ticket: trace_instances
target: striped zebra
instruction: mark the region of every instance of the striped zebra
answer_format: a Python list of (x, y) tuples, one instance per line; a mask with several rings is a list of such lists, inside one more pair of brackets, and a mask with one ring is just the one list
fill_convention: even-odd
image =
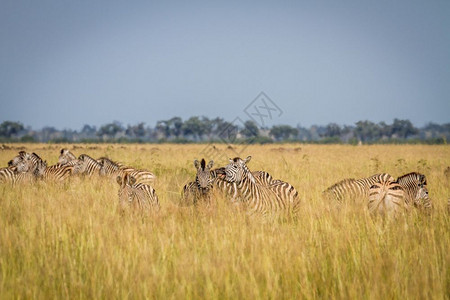
[(100, 173), (101, 176), (105, 176), (115, 178), (119, 176), (123, 177), (126, 173), (130, 175), (135, 178), (136, 182), (141, 183), (153, 183), (156, 178), (154, 174), (149, 171), (145, 170), (138, 170), (134, 168), (122, 165), (113, 161), (105, 157), (101, 157), (98, 161), (101, 166)]
[(382, 173), (380, 174), (376, 174), (366, 178), (356, 179), (345, 179), (336, 183), (328, 188), (323, 192), (324, 196), (331, 200), (337, 200), (337, 203), (342, 203), (345, 199), (360, 200), (364, 200), (363, 203), (366, 203), (369, 195), (369, 190), (374, 184), (378, 182), (395, 181), (395, 179), (390, 175), (386, 173)]
[[(46, 162), (42, 160), (42, 158), (34, 152), (30, 154), (30, 153), (21, 152), (17, 157), (13, 159), (13, 164), (17, 165), (19, 169), (22, 164), (27, 166), (21, 169), (21, 170), (28, 173), (32, 173), (40, 179), (48, 181), (55, 181), (59, 182), (64, 181), (69, 178), (73, 174), (74, 166), (68, 164), (64, 165), (59, 164), (48, 167)], [(18, 159), (16, 158), (21, 157)]]
[[(212, 160), (206, 166), (206, 162), (203, 158), (200, 163), (197, 159), (194, 162), (194, 166), (197, 170), (195, 181), (190, 182), (183, 187), (183, 200), (184, 204), (190, 204), (195, 203), (200, 200), (209, 203), (213, 189), (223, 194), (226, 198), (230, 198), (232, 203), (236, 203), (240, 200), (238, 191), (235, 183), (231, 183), (225, 180), (225, 168), (211, 169), (214, 163)], [(257, 182), (264, 185), (268, 185), (274, 182), (272, 176), (268, 173), (264, 171), (254, 171), (253, 174)]]
[(58, 164), (65, 164), (77, 159), (75, 155), (67, 149), (64, 148), (60, 150), (60, 155), (58, 159)]
[(397, 178), (397, 182), (403, 189), (405, 193), (405, 200), (408, 205), (413, 205), (419, 208), (432, 209), (432, 203), (429, 197), (427, 187), (426, 188), (427, 183), (426, 176), (422, 174), (416, 172), (412, 172), (401, 176)]
[(405, 193), (401, 185), (395, 181), (389, 180), (383, 180), (373, 184), (369, 191), (369, 195), (368, 208), (371, 213), (374, 214), (378, 213), (384, 215), (395, 215), (404, 211), (408, 210), (408, 206), (405, 200)]
[(225, 167), (215, 169), (211, 170), (211, 175), (214, 180), (213, 185), (215, 189), (216, 190), (231, 201), (231, 203), (238, 204), (239, 199), (240, 200), (238, 191), (236, 183), (231, 183), (227, 181), (226, 182), (225, 176), (226, 177)]
[(63, 165), (59, 164), (48, 166), (47, 165), (46, 161), (41, 160), (36, 164), (35, 168), (37, 176), (41, 179), (48, 182), (63, 182), (69, 179), (73, 175), (74, 166), (67, 164)]
[(14, 167), (8, 167), (4, 168), (0, 168), (0, 184), (10, 184), (14, 185), (18, 184), (29, 183), (34, 182), (36, 179), (36, 174), (29, 172), (18, 172), (16, 168)]
[(255, 178), (247, 166), (247, 163), (251, 160), (251, 156), (248, 156), (245, 160), (238, 157), (231, 159), (229, 164), (225, 168), (225, 179), (231, 183), (236, 183), (236, 187), (241, 198), (240, 201), (244, 203), (249, 213), (259, 213), (263, 215), (280, 212), (290, 212), (294, 214), (298, 212), (300, 202), (297, 192), (293, 186), (285, 182), (281, 184), (277, 182), (273, 184), (267, 185), (260, 184)]
[(196, 175), (195, 180), (186, 184), (183, 188), (182, 196), (183, 204), (196, 204), (200, 201), (207, 203), (209, 203), (211, 198), (211, 194), (210, 192), (213, 188), (215, 179), (214, 174), (211, 170), (214, 163), (215, 162), (211, 160), (207, 165), (205, 159), (202, 159), (201, 162), (194, 160), (194, 166), (197, 171)]
[(148, 210), (152, 209), (156, 211), (160, 209), (159, 201), (155, 191), (153, 187), (147, 184), (137, 183), (135, 178), (127, 173), (122, 176), (117, 176), (116, 180), (120, 187), (118, 192), (119, 200), (119, 205), (123, 211), (124, 210), (129, 207), (137, 208), (143, 210)]
[(39, 161), (42, 160), (36, 153), (29, 153), (24, 151), (20, 151), (17, 156), (16, 156), (11, 160), (8, 162), (8, 166), (11, 167), (15, 167), (19, 169), (19, 172), (27, 172), (30, 167), (34, 165)]
[(30, 154), (24, 151), (19, 151), (18, 155), (16, 156), (8, 162), (8, 167), (16, 167), (19, 163), (23, 161), (25, 156), (28, 154), (28, 155)]
[[(79, 168), (79, 172), (80, 174), (90, 176), (95, 175), (99, 175), (101, 170), (102, 166), (99, 162), (88, 155), (86, 154), (81, 154), (77, 160), (80, 162), (77, 164), (77, 168)], [(71, 162), (74, 161), (73, 159)]]

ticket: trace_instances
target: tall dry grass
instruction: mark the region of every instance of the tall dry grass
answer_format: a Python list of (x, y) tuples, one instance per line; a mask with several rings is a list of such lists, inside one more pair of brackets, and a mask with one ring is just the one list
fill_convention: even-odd
[[(241, 156), (253, 155), (249, 167), (253, 170), (266, 170), (274, 176), (292, 183), (298, 189), (303, 205), (297, 220), (265, 220), (248, 216), (219, 197), (213, 207), (181, 207), (177, 206), (182, 186), (194, 176), (193, 160), (200, 158), (205, 145), (51, 145), (24, 145), (27, 151), (35, 151), (51, 164), (57, 162), (60, 147), (69, 147), (76, 155), (86, 153), (93, 157), (106, 156), (140, 168), (147, 168), (159, 176), (155, 186), (161, 205), (161, 213), (155, 216), (132, 214), (121, 215), (117, 210), (117, 184), (112, 180), (74, 178), (70, 182), (58, 185), (41, 183), (18, 187), (0, 186), (0, 298), (89, 298), (224, 299), (284, 298), (405, 299), (448, 299), (450, 288), (450, 220), (445, 204), (450, 196), (449, 182), (443, 172), (450, 163), (450, 146), (344, 146), (284, 145), (249, 146)], [(372, 218), (362, 207), (346, 206), (337, 213), (322, 198), (321, 192), (335, 182), (347, 177), (363, 177), (379, 172), (388, 172), (395, 177), (411, 171), (418, 171), (426, 174), (435, 209), (429, 216), (414, 212), (396, 219)], [(0, 164), (4, 166), (17, 153), (17, 149), (0, 151)], [(215, 145), (229, 156), (235, 155), (223, 145)], [(227, 162), (220, 158), (215, 166), (224, 166)]]

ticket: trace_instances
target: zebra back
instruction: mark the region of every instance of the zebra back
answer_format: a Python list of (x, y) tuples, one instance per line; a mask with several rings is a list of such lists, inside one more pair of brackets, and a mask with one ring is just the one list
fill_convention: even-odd
[(325, 196), (329, 199), (333, 200), (337, 200), (339, 203), (347, 199), (358, 200), (364, 200), (365, 203), (369, 195), (369, 191), (371, 186), (378, 182), (389, 181), (396, 181), (390, 174), (386, 173), (382, 173), (380, 174), (376, 174), (366, 178), (356, 179), (351, 178), (340, 181), (331, 186), (324, 191)]
[(6, 184), (10, 184), (14, 185), (17, 184), (30, 183), (35, 181), (36, 177), (33, 173), (25, 172), (18, 172), (16, 168), (14, 167), (8, 167), (4, 168), (0, 168), (0, 183)]
[(123, 177), (126, 173), (127, 174), (135, 178), (137, 182), (151, 184), (149, 183), (153, 183), (156, 177), (152, 172), (145, 170), (141, 170), (126, 166), (115, 162), (105, 157), (101, 157), (98, 161), (101, 166), (100, 171), (100, 175), (115, 178), (119, 176)]
[(137, 208), (143, 210), (148, 210), (152, 209), (156, 211), (160, 209), (159, 201), (155, 191), (153, 187), (147, 184), (140, 183), (136, 183), (136, 179), (128, 174), (123, 175), (125, 176), (117, 176), (116, 180), (120, 187), (118, 192), (119, 198), (119, 204), (122, 209), (125, 209), (129, 207)]
[(67, 164), (64, 165), (58, 164), (47, 167), (46, 163), (44, 162), (46, 164), (42, 164), (39, 168), (38, 166), (38, 174), (41, 179), (45, 181), (52, 182), (62, 182), (68, 180), (71, 176), (73, 172), (74, 166)]
[(244, 160), (238, 157), (234, 158), (225, 168), (226, 175), (226, 179), (228, 182), (235, 183), (240, 196), (245, 205), (250, 213), (259, 213), (265, 215), (276, 212), (290, 212), (294, 214), (298, 212), (299, 206), (299, 200), (297, 196), (297, 193), (289, 183), (274, 183), (274, 185), (263, 185), (257, 181), (249, 169), (246, 164), (250, 161), (251, 157), (250, 155)]
[(390, 180), (382, 180), (384, 181), (377, 182), (373, 184), (369, 191), (369, 196), (368, 207), (369, 211), (373, 214), (379, 213), (385, 215), (395, 215), (408, 209), (408, 206), (405, 200), (405, 194), (403, 188), (397, 182)]
[(99, 175), (101, 170), (102, 166), (99, 162), (88, 155), (86, 154), (81, 154), (78, 159), (80, 162), (80, 170), (79, 170), (81, 174), (89, 176), (95, 175)]

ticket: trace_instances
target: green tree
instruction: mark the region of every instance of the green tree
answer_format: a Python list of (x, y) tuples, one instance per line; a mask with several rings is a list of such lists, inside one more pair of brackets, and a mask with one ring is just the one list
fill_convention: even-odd
[(114, 122), (112, 123), (106, 124), (100, 127), (99, 131), (98, 131), (97, 135), (102, 136), (106, 136), (111, 138), (115, 136), (118, 133), (124, 130), (122, 126), (121, 126), (119, 122)]
[(340, 126), (338, 124), (334, 123), (331, 123), (326, 126), (326, 130), (324, 134), (322, 135), (325, 137), (340, 137), (341, 133), (342, 135), (342, 130)]
[(245, 137), (248, 138), (255, 137), (259, 136), (259, 129), (254, 121), (246, 121), (244, 124), (244, 128), (242, 129), (240, 133)]
[(299, 130), (288, 125), (277, 125), (272, 127), (269, 133), (270, 136), (274, 137), (277, 141), (286, 140), (291, 138), (297, 136)]
[(355, 134), (358, 139), (365, 142), (369, 141), (373, 141), (379, 139), (381, 135), (380, 126), (370, 121), (365, 120), (367, 121), (359, 121), (356, 123)]
[(20, 131), (24, 130), (24, 126), (21, 123), (17, 122), (8, 121), (4, 121), (1, 125), (0, 123), (0, 136), (8, 138), (10, 138), (14, 135), (17, 135)]
[(185, 136), (193, 136), (196, 140), (200, 139), (202, 135), (206, 133), (206, 130), (205, 123), (200, 120), (199, 117), (195, 116), (196, 117), (192, 117), (185, 121), (182, 127), (182, 131)]
[(394, 119), (394, 121), (392, 125), (392, 135), (397, 137), (400, 138), (405, 139), (411, 136), (418, 134), (418, 129), (414, 127), (410, 121), (408, 120), (404, 120)]

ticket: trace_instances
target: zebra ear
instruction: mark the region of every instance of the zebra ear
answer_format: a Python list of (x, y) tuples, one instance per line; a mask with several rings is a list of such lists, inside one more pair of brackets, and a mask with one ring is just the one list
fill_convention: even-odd
[(116, 180), (119, 185), (122, 185), (122, 180), (121, 176), (117, 176)]
[(194, 160), (194, 165), (197, 170), (200, 166), (200, 164), (198, 160), (196, 160), (198, 159)]
[(212, 160), (208, 163), (207, 168), (210, 169), (213, 167), (214, 164), (214, 161)]
[(233, 159), (229, 158), (229, 162), (232, 163), (234, 162)]
[(251, 156), (249, 156), (243, 161), (247, 164), (251, 159)]
[(136, 183), (136, 178), (132, 176), (129, 176), (129, 184), (132, 185)]

